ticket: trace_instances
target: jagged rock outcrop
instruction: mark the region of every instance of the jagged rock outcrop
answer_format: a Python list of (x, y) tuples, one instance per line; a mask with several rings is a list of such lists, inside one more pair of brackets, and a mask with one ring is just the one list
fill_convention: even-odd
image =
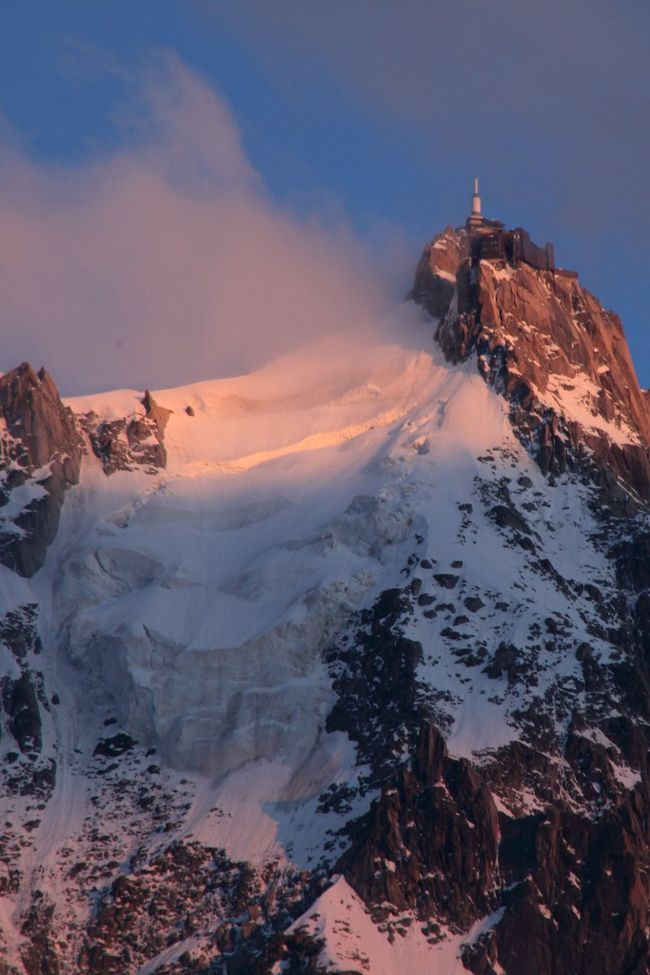
[(171, 411), (156, 402), (150, 392), (146, 390), (141, 402), (145, 413), (113, 420), (101, 420), (93, 413), (86, 414), (81, 421), (84, 428), (88, 435), (93, 452), (101, 460), (105, 473), (109, 475), (119, 470), (133, 470), (140, 467), (153, 474), (166, 467), (167, 454), (164, 442), (164, 433)]
[(78, 482), (82, 453), (81, 438), (74, 416), (63, 404), (53, 380), (43, 368), (37, 374), (28, 363), (24, 363), (0, 378), (0, 418), (2, 425), (0, 432), (0, 561), (24, 576), (32, 576), (43, 563), (48, 545), (55, 538), (66, 488)]
[(83, 432), (87, 433), (93, 452), (100, 458), (106, 475), (118, 470), (144, 469), (150, 474), (166, 467), (167, 457), (164, 442), (164, 431), (171, 411), (158, 404), (147, 389), (142, 400), (143, 414), (102, 422), (94, 413), (76, 417), (63, 403), (54, 382), (44, 368), (37, 372), (26, 362), (0, 378), (0, 562), (24, 576), (31, 577), (43, 564), (48, 546), (56, 535), (66, 489), (78, 483), (84, 450)]
[(545, 473), (556, 474), (575, 467), (600, 484), (604, 497), (618, 512), (633, 511), (637, 504), (650, 505), (650, 413), (647, 394), (640, 390), (619, 317), (603, 308), (572, 273), (537, 269), (525, 263), (472, 259), (469, 231), (448, 228), (426, 247), (416, 271), (411, 297), (439, 320), (435, 336), (448, 359), (455, 364), (475, 354), (480, 373), (509, 401), (512, 424)]
[(442, 319), (447, 313), (454, 297), (460, 266), (469, 259), (469, 248), (467, 234), (455, 231), (449, 225), (425, 247), (416, 269), (414, 284), (408, 297), (421, 304), (433, 318)]
[(649, 948), (646, 927), (648, 914), (647, 855), (648, 834), (638, 815), (641, 806), (647, 807), (647, 796), (641, 801), (635, 795), (627, 803), (594, 822), (572, 812), (552, 809), (513, 821), (501, 816), (500, 866), (504, 884), (500, 899), (502, 916), (489, 933), (465, 953), (465, 964), (477, 975), (491, 975), (504, 970), (513, 975), (527, 975), (530, 971), (571, 975), (576, 972), (620, 973), (642, 975), (647, 971)]
[(375, 906), (377, 920), (384, 923), (390, 916), (383, 905), (390, 904), (399, 911), (412, 910), (420, 920), (449, 925), (452, 930), (466, 931), (473, 921), (489, 912), (492, 906), (499, 837), (497, 812), (490, 791), (467, 760), (450, 760), (441, 734), (428, 721), (420, 726), (411, 768), (402, 767), (397, 775), (384, 784), (379, 798), (365, 817), (354, 823), (351, 829), (352, 846), (339, 861), (338, 867), (365, 902)]

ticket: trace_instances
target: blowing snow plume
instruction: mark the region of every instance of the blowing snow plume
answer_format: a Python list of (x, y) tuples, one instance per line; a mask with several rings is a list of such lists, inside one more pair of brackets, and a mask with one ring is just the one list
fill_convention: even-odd
[(42, 166), (7, 146), (0, 153), (0, 218), (4, 230), (0, 244), (0, 293), (3, 309), (3, 347), (0, 369), (7, 371), (24, 359), (46, 365), (66, 393), (76, 393), (119, 386), (162, 386), (246, 371), (299, 344), (371, 319), (385, 299), (385, 289), (344, 224), (325, 228), (317, 218), (297, 218), (272, 204), (242, 147), (240, 133), (224, 100), (174, 57), (164, 55), (138, 82), (143, 105), (134, 106), (128, 141), (109, 157), (71, 167)]

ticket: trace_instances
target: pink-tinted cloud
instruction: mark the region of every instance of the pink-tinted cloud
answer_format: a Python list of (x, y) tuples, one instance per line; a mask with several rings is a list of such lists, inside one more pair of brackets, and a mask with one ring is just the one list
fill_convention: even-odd
[(0, 367), (4, 372), (26, 358), (38, 367), (44, 363), (67, 394), (120, 386), (159, 387), (251, 369), (290, 347), (372, 317), (386, 298), (380, 275), (372, 270), (344, 223), (326, 229), (315, 219), (301, 221), (272, 205), (243, 150), (237, 125), (223, 99), (173, 57), (163, 57), (141, 80), (142, 106), (133, 106), (128, 118), (129, 144), (109, 157), (71, 169), (38, 166), (8, 145), (0, 154), (0, 294), (3, 334)]

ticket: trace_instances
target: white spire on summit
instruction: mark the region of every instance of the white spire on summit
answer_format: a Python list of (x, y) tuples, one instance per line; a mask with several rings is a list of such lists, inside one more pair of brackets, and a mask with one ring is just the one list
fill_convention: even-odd
[(474, 179), (473, 195), (472, 200), (472, 216), (482, 217), (481, 208), (481, 201), (479, 193), (479, 181), (476, 175)]
[(466, 225), (470, 230), (478, 231), (486, 228), (487, 222), (483, 216), (481, 206), (481, 199), (479, 193), (479, 178), (475, 176), (473, 182), (472, 206), (470, 215), (467, 220)]

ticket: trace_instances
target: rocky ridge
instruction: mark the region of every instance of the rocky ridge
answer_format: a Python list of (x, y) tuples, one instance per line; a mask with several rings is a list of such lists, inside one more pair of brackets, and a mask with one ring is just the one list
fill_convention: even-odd
[(167, 456), (164, 441), (164, 432), (171, 411), (158, 404), (147, 389), (142, 399), (144, 414), (138, 413), (130, 417), (108, 420), (99, 418), (93, 411), (80, 417), (83, 429), (87, 433), (93, 453), (100, 459), (105, 473), (109, 475), (119, 470), (130, 471), (141, 467), (153, 475), (166, 466)]

